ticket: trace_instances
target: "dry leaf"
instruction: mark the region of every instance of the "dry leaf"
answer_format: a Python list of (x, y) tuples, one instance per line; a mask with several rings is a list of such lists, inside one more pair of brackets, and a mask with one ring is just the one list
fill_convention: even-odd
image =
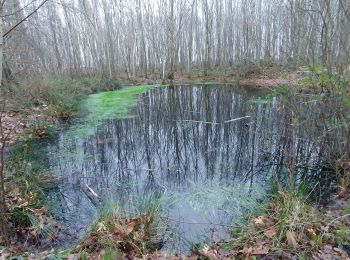
[(126, 227), (126, 235), (128, 235), (133, 231), (136, 224), (137, 223), (133, 221), (129, 223), (128, 223)]
[(27, 202), (26, 200), (24, 203), (19, 205), (18, 207), (21, 208), (27, 207), (29, 204), (28, 200)]
[(262, 227), (266, 226), (266, 223), (268, 219), (267, 218), (265, 215), (261, 215), (263, 216), (259, 216), (259, 217), (252, 220), (253, 223), (258, 226)]
[(313, 239), (317, 236), (315, 232), (311, 227), (310, 229), (305, 230), (307, 231), (307, 233), (308, 237), (312, 239)]
[(204, 255), (207, 255), (209, 251), (209, 249), (210, 249), (208, 245), (204, 245), (200, 250), (199, 252)]
[(50, 239), (54, 241), (57, 240), (58, 236), (58, 235), (54, 233), (50, 233), (49, 235)]
[(46, 212), (46, 208), (44, 207), (43, 207), (39, 209), (38, 208), (37, 213), (42, 215), (43, 214)]
[(97, 232), (102, 232), (106, 231), (106, 227), (103, 222), (99, 222), (97, 225)]
[(249, 247), (244, 247), (243, 250), (240, 250), (239, 253), (244, 254), (242, 255), (248, 256), (252, 254), (253, 250), (253, 248), (251, 247), (247, 248)]
[(253, 255), (260, 256), (267, 255), (270, 249), (270, 248), (267, 247), (263, 245), (261, 245), (258, 247), (253, 249), (253, 252), (250, 254)]
[(288, 246), (291, 248), (296, 248), (298, 245), (295, 238), (296, 236), (294, 232), (288, 231), (286, 233), (287, 243), (288, 241)]
[(121, 236), (123, 239), (126, 235), (125, 236), (125, 231), (124, 227), (117, 222), (114, 223), (115, 231), (115, 235)]
[(78, 260), (79, 259), (78, 255), (74, 254), (70, 254), (72, 255), (68, 255), (67, 260)]
[(275, 236), (276, 236), (277, 233), (275, 228), (273, 227), (268, 228), (265, 232), (265, 236), (271, 239), (272, 238)]

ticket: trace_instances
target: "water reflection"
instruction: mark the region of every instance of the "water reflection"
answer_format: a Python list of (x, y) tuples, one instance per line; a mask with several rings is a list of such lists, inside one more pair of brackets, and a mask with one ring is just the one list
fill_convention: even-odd
[[(267, 181), (278, 165), (275, 158), (281, 158), (280, 139), (285, 120), (278, 111), (276, 99), (268, 103), (251, 101), (259, 96), (256, 92), (228, 87), (178, 86), (155, 89), (141, 96), (138, 105), (133, 111), (134, 117), (127, 119), (106, 121), (98, 127), (94, 136), (72, 141), (66, 133), (62, 133), (56, 145), (50, 148), (51, 169), (64, 178), (54, 196), (58, 196), (65, 221), (77, 229), (85, 228), (96, 216), (98, 211), (91, 203), (82, 191), (82, 185), (87, 184), (107, 201), (122, 206), (131, 214), (137, 210), (139, 201), (150, 196), (160, 198), (167, 207), (167, 215), (172, 222), (178, 239), (182, 241), (200, 242), (205, 237), (225, 236), (221, 226), (207, 223), (230, 225), (244, 212), (255, 205), (257, 199), (263, 196)], [(305, 152), (310, 151), (311, 147), (302, 147)], [(172, 246), (183, 247), (179, 243)]]

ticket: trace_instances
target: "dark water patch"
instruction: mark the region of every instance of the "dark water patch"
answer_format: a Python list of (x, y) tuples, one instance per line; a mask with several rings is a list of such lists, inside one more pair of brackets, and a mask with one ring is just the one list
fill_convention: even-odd
[[(110, 208), (116, 205), (131, 216), (139, 213), (150, 199), (157, 201), (163, 210), (164, 218), (168, 219), (172, 239), (163, 247), (167, 250), (188, 250), (191, 244), (215, 240), (226, 239), (228, 227), (239, 221), (242, 216), (257, 207), (269, 187), (271, 176), (286, 170), (285, 164), (291, 157), (300, 166), (316, 165), (321, 151), (322, 138), (311, 138), (309, 132), (304, 130), (302, 124), (296, 124), (286, 106), (276, 98), (266, 99), (261, 93), (244, 89), (215, 86), (176, 86), (165, 88), (156, 88), (140, 96), (137, 105), (132, 111), (134, 117), (130, 118), (105, 120), (96, 125), (95, 134), (82, 138), (73, 139), (69, 131), (62, 132), (56, 145), (49, 147), (50, 155), (51, 169), (64, 180), (56, 192), (50, 195), (57, 198), (59, 217), (78, 231), (84, 230), (97, 216), (100, 212), (83, 193), (83, 188), (86, 183), (103, 198), (105, 207)], [(298, 170), (307, 176), (313, 175), (309, 168)], [(313, 125), (315, 136), (323, 132), (317, 125)], [(308, 115), (314, 116), (315, 112), (311, 107)]]

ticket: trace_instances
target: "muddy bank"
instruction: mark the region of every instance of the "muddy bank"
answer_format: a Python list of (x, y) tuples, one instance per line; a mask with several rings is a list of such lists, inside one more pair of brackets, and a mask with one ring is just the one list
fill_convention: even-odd
[(221, 84), (236, 85), (266, 89), (272, 89), (282, 85), (286, 86), (295, 87), (299, 86), (299, 81), (304, 78), (295, 71), (284, 70), (280, 68), (264, 69), (260, 72), (238, 77), (234, 73), (222, 71), (209, 74), (205, 76), (202, 72), (192, 73), (187, 73), (177, 72), (172, 75), (171, 79), (167, 78), (163, 81), (161, 76), (158, 74), (141, 75), (129, 80), (126, 75), (122, 74), (118, 75), (118, 79), (125, 85), (130, 85), (134, 84), (138, 85), (147, 84), (159, 84), (163, 82), (177, 84), (214, 84), (216, 83)]
[(281, 86), (297, 87), (299, 83), (298, 83), (300, 79), (279, 79), (281, 78), (269, 79), (254, 78), (250, 79), (244, 79), (239, 81), (239, 85), (242, 86), (254, 87), (266, 89), (272, 89)]

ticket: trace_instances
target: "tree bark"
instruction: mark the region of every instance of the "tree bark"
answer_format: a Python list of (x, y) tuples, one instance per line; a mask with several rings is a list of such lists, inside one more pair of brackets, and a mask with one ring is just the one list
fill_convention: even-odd
[[(5, 180), (5, 169), (4, 165), (5, 161), (4, 159), (6, 140), (4, 131), (3, 126), (3, 121), (4, 105), (2, 105), (0, 112), (0, 242), (5, 242), (3, 243), (8, 244), (9, 240), (9, 236), (10, 232), (9, 233), (8, 215), (7, 217), (8, 210), (6, 204)], [(1, 33), (1, 28), (0, 31)]]

